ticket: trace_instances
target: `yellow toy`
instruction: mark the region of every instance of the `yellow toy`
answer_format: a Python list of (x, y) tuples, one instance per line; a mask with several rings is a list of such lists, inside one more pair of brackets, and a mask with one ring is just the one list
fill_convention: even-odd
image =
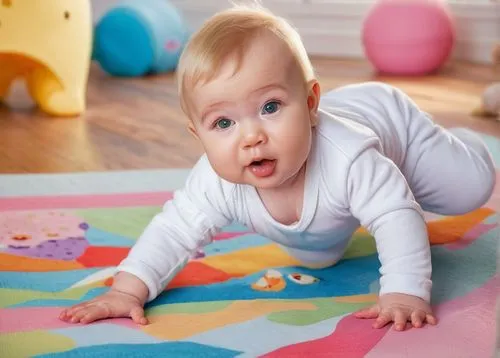
[(6, 97), (11, 84), (15, 79), (24, 78), (30, 95), (43, 112), (55, 116), (73, 116), (82, 113), (86, 106), (86, 90), (92, 50), (92, 25), (90, 0), (0, 0), (0, 101)]

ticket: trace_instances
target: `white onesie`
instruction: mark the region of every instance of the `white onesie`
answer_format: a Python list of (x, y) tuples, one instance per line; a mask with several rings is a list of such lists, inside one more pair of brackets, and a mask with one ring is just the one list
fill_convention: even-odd
[(380, 294), (398, 292), (414, 295), (429, 301), (431, 289), (431, 260), (429, 243), (422, 208), (441, 214), (460, 214), (474, 209), (487, 202), (495, 183), (494, 165), (486, 148), (477, 136), (462, 128), (452, 133), (434, 124), (426, 113), (422, 112), (404, 93), (390, 86), (378, 83), (366, 83), (342, 87), (328, 93), (321, 99), (318, 125), (314, 130), (313, 146), (307, 164), (302, 215), (299, 221), (291, 225), (284, 225), (275, 221), (267, 211), (254, 187), (230, 183), (218, 177), (204, 154), (193, 169), (183, 189), (176, 191), (173, 199), (164, 204), (164, 210), (153, 219), (126, 258), (117, 269), (131, 273), (141, 279), (149, 289), (149, 302), (158, 295), (198, 248), (210, 243), (214, 235), (223, 227), (233, 222), (238, 222), (281, 245), (292, 255), (306, 264), (334, 263), (342, 257), (353, 232), (362, 225), (374, 236), (381, 264)]

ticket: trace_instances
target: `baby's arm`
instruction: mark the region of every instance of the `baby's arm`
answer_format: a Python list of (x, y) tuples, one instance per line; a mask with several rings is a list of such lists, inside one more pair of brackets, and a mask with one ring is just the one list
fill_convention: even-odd
[(402, 329), (409, 319), (417, 328), (426, 320), (430, 323), (436, 322), (429, 306), (432, 283), (431, 278), (431, 254), (426, 225), (422, 212), (411, 191), (403, 175), (394, 163), (382, 155), (374, 148), (369, 148), (360, 154), (352, 163), (347, 180), (347, 199), (352, 215), (359, 219), (361, 224), (374, 236), (381, 264), (380, 297), (378, 305), (362, 312), (358, 317), (369, 318), (379, 317), (374, 325), (378, 328), (394, 320), (397, 329)]
[(62, 311), (61, 319), (68, 321), (87, 323), (97, 319), (112, 317), (131, 317), (138, 323), (145, 323), (143, 305), (157, 297), (184, 266), (195, 251), (210, 242), (218, 230), (231, 222), (227, 204), (229, 200), (225, 193), (231, 193), (231, 187), (221, 181), (213, 171), (204, 156), (193, 169), (184, 188), (175, 192), (174, 198), (166, 203), (161, 213), (156, 215), (126, 257), (117, 268), (117, 273), (112, 287), (107, 293), (92, 300)]
[[(118, 271), (132, 274), (140, 279), (148, 288), (148, 302), (157, 297), (166, 286), (185, 265), (195, 252), (201, 247), (211, 242), (213, 237), (222, 226), (226, 225), (230, 222), (223, 214), (225, 202), (222, 197), (218, 200), (212, 200), (215, 190), (210, 193), (206, 191), (201, 183), (189, 183), (186, 189), (176, 192), (174, 199), (165, 204), (163, 212), (157, 215), (148, 226), (125, 260), (118, 266)], [(202, 180), (211, 180), (206, 177)]]

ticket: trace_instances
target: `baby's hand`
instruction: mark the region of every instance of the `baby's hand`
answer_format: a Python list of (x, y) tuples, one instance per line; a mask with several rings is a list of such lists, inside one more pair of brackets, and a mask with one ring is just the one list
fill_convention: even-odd
[(131, 317), (135, 323), (145, 325), (149, 321), (145, 318), (143, 305), (139, 298), (131, 294), (111, 289), (110, 291), (98, 297), (87, 302), (82, 303), (66, 309), (60, 314), (59, 318), (64, 321), (74, 323), (81, 323), (86, 324), (100, 319), (124, 317)]
[(437, 320), (432, 312), (431, 306), (425, 301), (418, 297), (410, 295), (397, 293), (390, 293), (379, 297), (378, 303), (368, 308), (363, 309), (355, 313), (355, 317), (366, 319), (376, 319), (373, 325), (374, 328), (381, 328), (394, 321), (394, 329), (400, 331), (404, 331), (407, 321), (410, 321), (414, 328), (418, 328), (422, 327), (423, 323), (426, 322), (432, 325), (437, 325)]

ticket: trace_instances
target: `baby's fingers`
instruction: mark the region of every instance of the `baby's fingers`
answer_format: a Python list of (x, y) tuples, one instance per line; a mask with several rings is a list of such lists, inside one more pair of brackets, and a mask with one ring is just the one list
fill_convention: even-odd
[(70, 316), (68, 314), (69, 309), (65, 309), (60, 313), (59, 318), (61, 320), (66, 321), (68, 320)]
[(83, 324), (87, 324), (93, 322), (97, 320), (108, 318), (110, 315), (110, 311), (105, 306), (98, 304), (90, 306), (84, 311), (79, 311), (82, 312), (79, 316), (79, 322)]
[(398, 331), (402, 331), (405, 329), (408, 318), (408, 316), (406, 312), (401, 309), (395, 308), (394, 311), (394, 329)]
[(428, 323), (432, 325), (436, 325), (437, 324), (437, 320), (435, 316), (431, 313), (427, 313), (425, 318), (427, 322)]
[(148, 321), (144, 314), (144, 310), (142, 307), (138, 306), (135, 307), (131, 309), (130, 315), (134, 322), (138, 324), (144, 325), (148, 324)]
[(360, 310), (354, 313), (354, 316), (357, 318), (366, 319), (370, 319), (377, 318), (379, 314), (380, 309), (378, 305), (373, 305), (373, 306), (366, 308)]
[(70, 322), (73, 323), (79, 323), (79, 322), (83, 323), (82, 320), (83, 317), (87, 315), (87, 313), (91, 311), (93, 307), (96, 307), (93, 305), (88, 305), (90, 306), (83, 307), (71, 315)]
[(378, 317), (373, 324), (373, 327), (379, 329), (377, 328), (381, 328), (393, 321), (393, 318), (391, 312), (387, 310), (382, 310), (384, 311), (381, 311)]
[(79, 304), (66, 309), (61, 312), (59, 318), (64, 321), (69, 321), (75, 314), (83, 309), (85, 309), (89, 304), (89, 302), (86, 302)]
[(411, 322), (413, 326), (413, 327), (418, 328), (422, 327), (423, 323), (426, 319), (426, 313), (420, 310), (416, 310), (411, 313)]

